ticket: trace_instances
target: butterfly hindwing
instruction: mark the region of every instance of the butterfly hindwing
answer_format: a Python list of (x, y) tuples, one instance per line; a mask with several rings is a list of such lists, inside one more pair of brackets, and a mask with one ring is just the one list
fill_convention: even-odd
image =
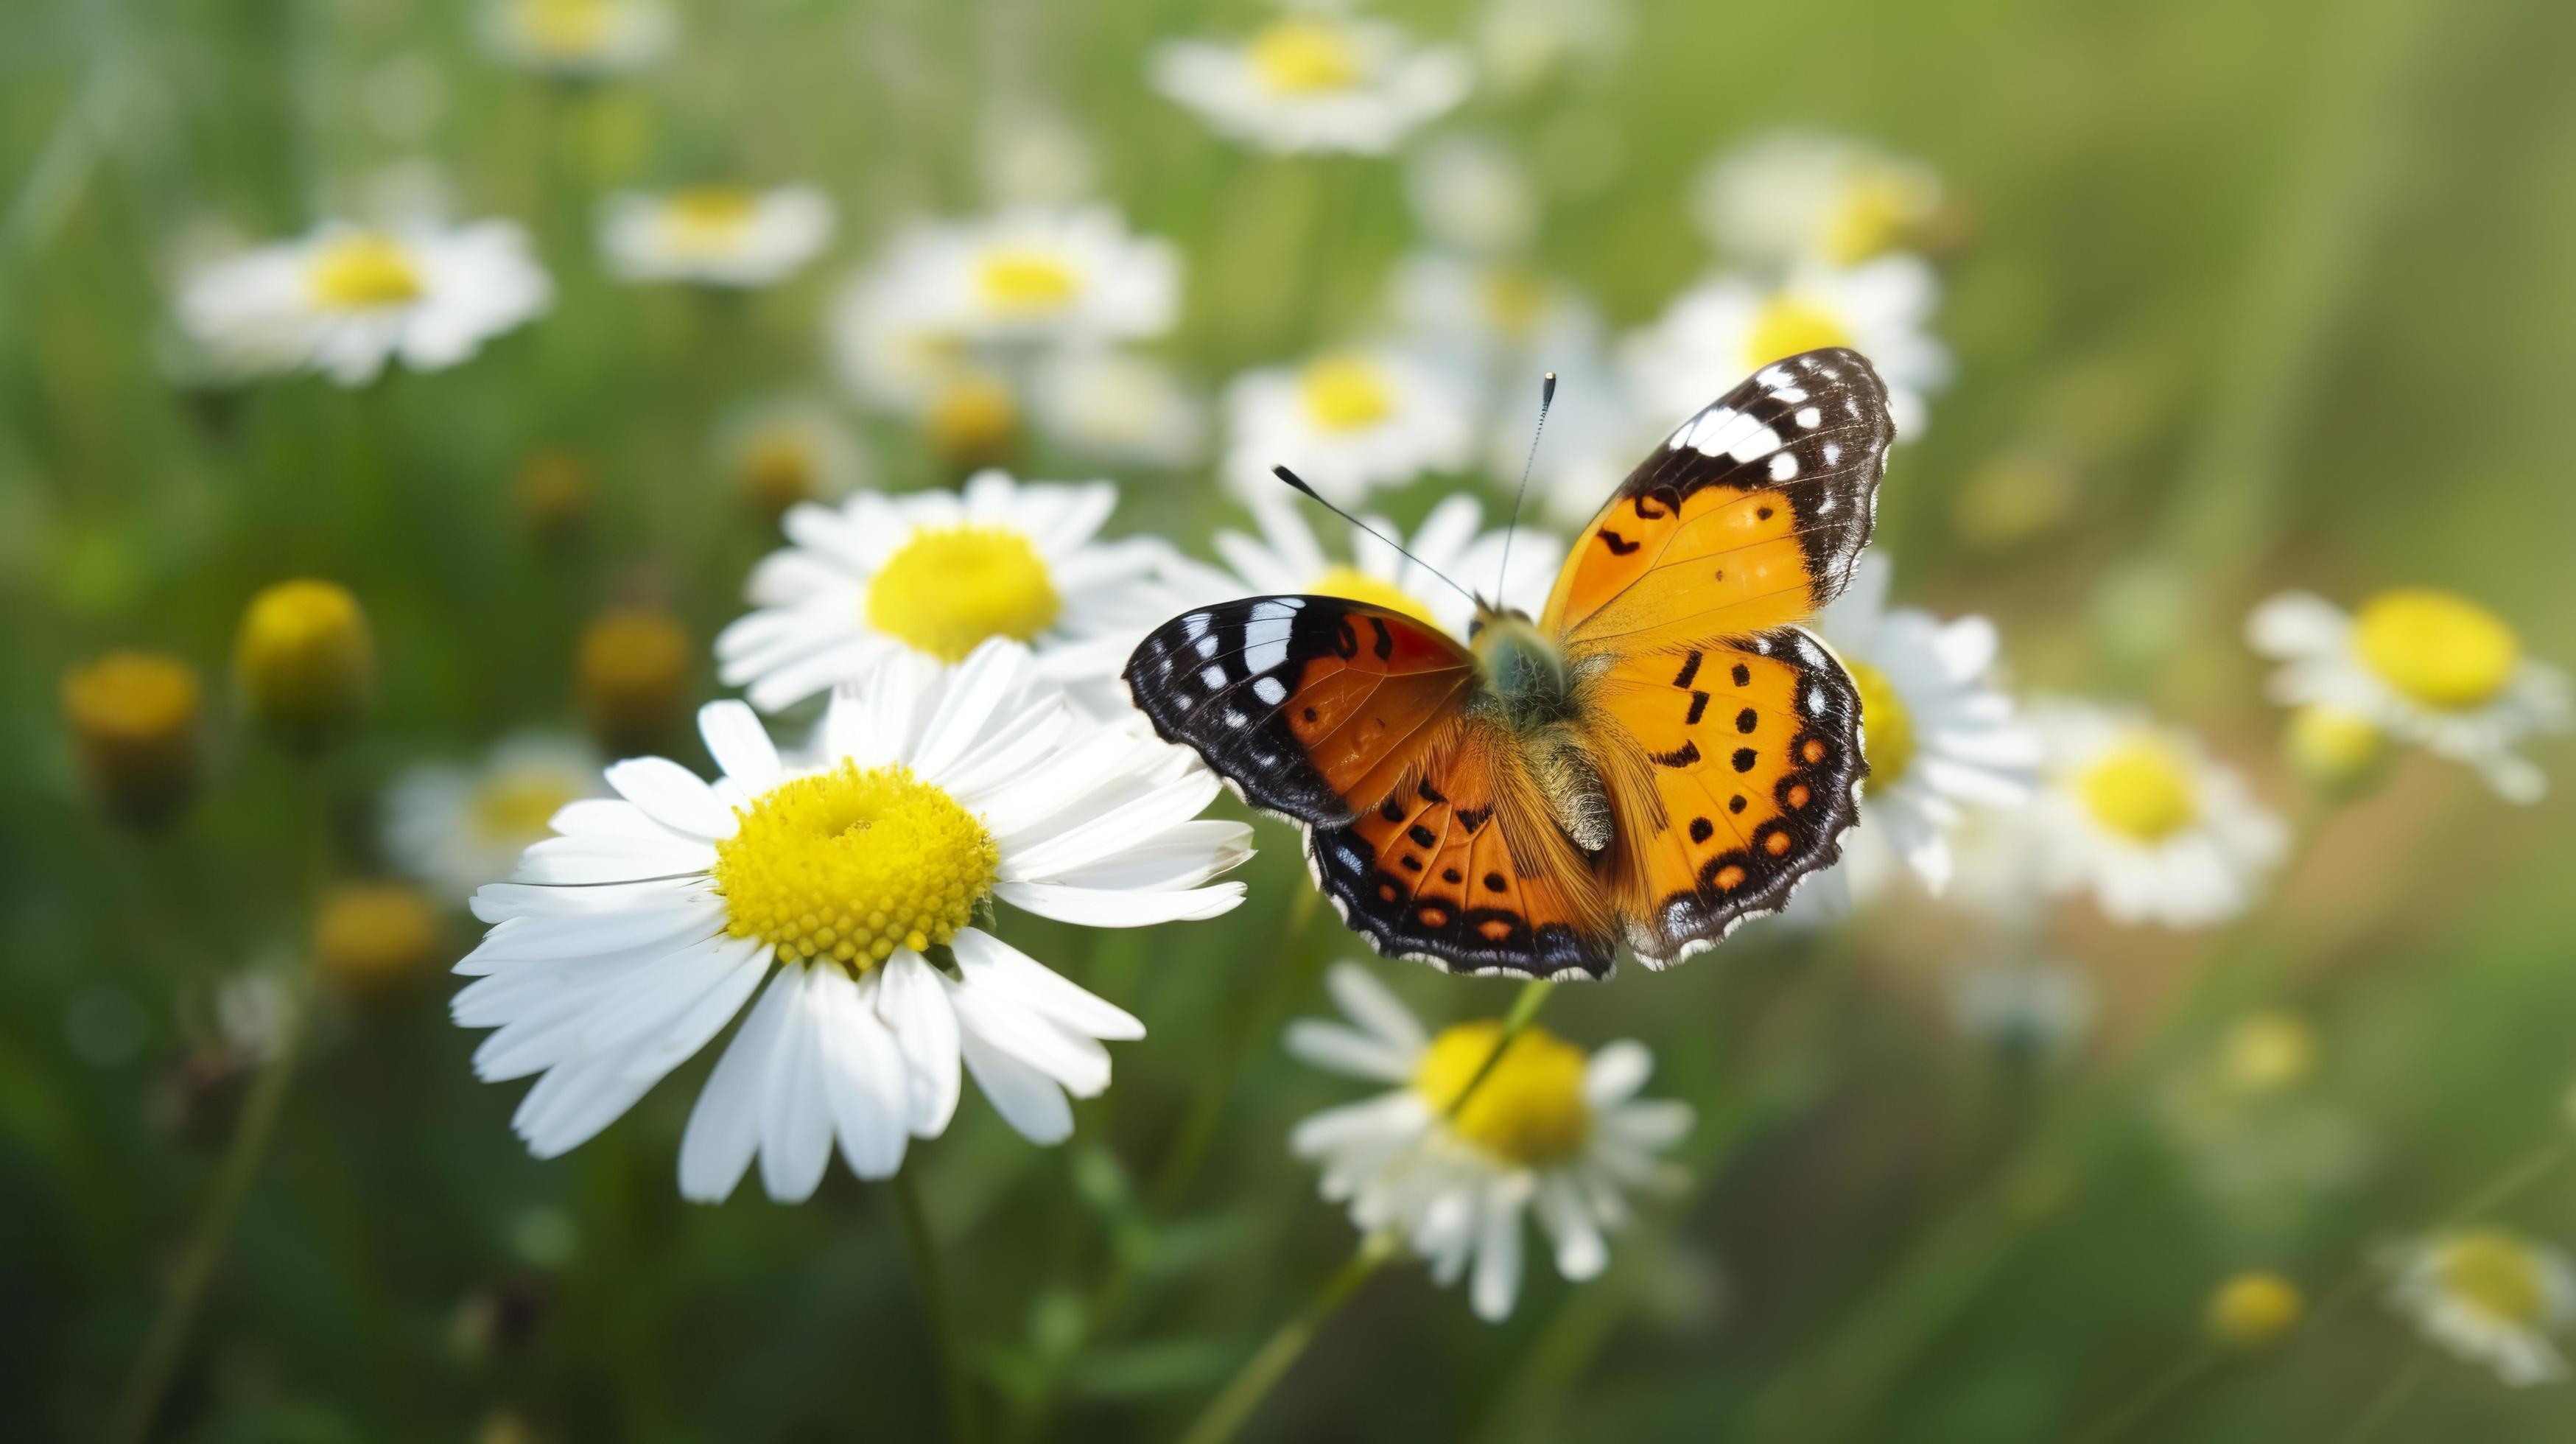
[(1636, 469), (1578, 537), (1552, 592), (1541, 625), (1571, 649), (1637, 651), (1724, 635), (1741, 635), (1801, 621), (1841, 592), (1874, 526), (1876, 492), (1894, 435), (1883, 382), (1860, 354), (1837, 348), (1804, 353), (1767, 365), (1683, 424)]
[(1585, 859), (1547, 821), (1506, 735), (1472, 719), (1431, 756), (1410, 782), (1343, 827), (1312, 829), (1308, 843), (1310, 865), (1348, 923), (1385, 955), (1430, 960), (1455, 972), (1604, 976), (1610, 970), (1617, 941)]
[(1438, 629), (1402, 613), (1328, 596), (1273, 596), (1223, 603), (1186, 612), (1147, 635), (1124, 671), (1135, 701), (1164, 739), (1189, 746), (1256, 805), (1323, 828), (1342, 825), (1380, 802), (1429, 746), (1454, 726), (1478, 676), (1473, 656)]
[(1857, 784), (1865, 774), (1858, 693), (1845, 669), (1820, 642), (1803, 630), (1789, 626), (1688, 650), (1626, 656), (1604, 674), (1596, 705), (1647, 752), (1653, 797), (1613, 794), (1638, 875), (1628, 893), (1628, 940), (1642, 959), (1657, 967), (1713, 945), (1744, 918), (1778, 910), (1802, 877), (1837, 860), (1843, 835), (1855, 821)]

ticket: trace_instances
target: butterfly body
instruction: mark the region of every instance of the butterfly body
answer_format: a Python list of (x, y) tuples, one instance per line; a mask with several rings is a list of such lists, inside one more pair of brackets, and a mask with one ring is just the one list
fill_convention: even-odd
[(1779, 908), (1800, 879), (1837, 859), (1864, 773), (1857, 692), (1838, 660), (1796, 624), (1839, 590), (1869, 533), (1891, 428), (1882, 384), (1856, 353), (1827, 349), (1768, 366), (1685, 424), (1623, 484), (1578, 540), (1540, 618), (1483, 606), (1467, 646), (1402, 612), (1326, 595), (1252, 598), (1184, 613), (1145, 638), (1125, 671), (1136, 701), (1163, 737), (1192, 746), (1250, 801), (1305, 824), (1310, 867), (1347, 922), (1382, 951), (1469, 972), (1605, 976), (1622, 942), (1655, 967), (1713, 945), (1744, 918)]

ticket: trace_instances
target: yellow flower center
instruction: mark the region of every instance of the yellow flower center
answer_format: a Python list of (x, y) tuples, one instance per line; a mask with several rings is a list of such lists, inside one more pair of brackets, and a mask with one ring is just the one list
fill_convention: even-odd
[(716, 845), (715, 884), (726, 903), (730, 935), (769, 941), (786, 962), (826, 957), (863, 969), (885, 960), (897, 946), (918, 950), (951, 942), (994, 883), (1000, 850), (981, 822), (947, 794), (898, 764), (863, 770), (845, 759), (836, 770), (787, 782), (760, 797), (744, 812), (736, 835)]
[(520, 31), (533, 50), (558, 59), (579, 59), (594, 55), (606, 47), (611, 33), (611, 6), (608, 0), (523, 0), (520, 11)]
[(999, 311), (1016, 316), (1037, 316), (1063, 311), (1080, 295), (1082, 278), (1074, 268), (1056, 255), (1033, 249), (1000, 249), (985, 254), (977, 271), (977, 283), (986, 301)]
[(253, 598), (244, 615), (235, 646), (235, 678), (254, 716), (292, 730), (316, 730), (346, 720), (362, 708), (374, 674), (374, 644), (361, 607), (347, 590), (326, 580), (300, 579), (271, 585)]
[[(1539, 1168), (1577, 1155), (1589, 1139), (1593, 1117), (1584, 1090), (1586, 1053), (1538, 1027), (1529, 1027), (1519, 1034), (1448, 1126), (1458, 1137), (1509, 1164)], [(1503, 1035), (1499, 1020), (1481, 1020), (1456, 1024), (1442, 1031), (1427, 1049), (1413, 1079), (1414, 1089), (1436, 1110), (1446, 1114), (1476, 1076)]]
[(1821, 348), (1853, 345), (1853, 337), (1837, 315), (1804, 298), (1783, 291), (1768, 298), (1756, 316), (1746, 339), (1745, 364), (1750, 370), (1786, 357)]
[(545, 770), (523, 768), (495, 773), (482, 781), (473, 792), (469, 816), (475, 835), (484, 843), (498, 847), (522, 845), (545, 835), (552, 816), (582, 795), (583, 789), (564, 776)]
[(1424, 603), (1393, 583), (1364, 573), (1347, 564), (1335, 564), (1315, 578), (1306, 589), (1309, 593), (1339, 597), (1382, 607), (1428, 622), (1434, 621), (1431, 611)]
[(798, 432), (782, 431), (756, 436), (742, 452), (738, 466), (738, 485), (745, 500), (761, 513), (774, 517), (814, 494), (818, 467), (807, 437)]
[(417, 300), (424, 292), (423, 280), (410, 255), (398, 240), (380, 233), (364, 232), (339, 237), (323, 245), (310, 260), (307, 278), (314, 302), (325, 310), (352, 311), (401, 306)]
[(1042, 633), (1057, 617), (1061, 605), (1044, 560), (1024, 534), (1004, 528), (968, 525), (920, 531), (888, 560), (870, 584), (866, 606), (870, 625), (946, 662), (959, 662), (986, 640), (1001, 636), (1028, 643)]
[(156, 654), (119, 651), (67, 674), (63, 688), (65, 710), (81, 738), (113, 745), (158, 744), (185, 734), (195, 727), (200, 692), (195, 674), (182, 661)]
[(758, 206), (759, 196), (747, 188), (727, 186), (706, 186), (681, 189), (668, 195), (664, 206), (672, 242), (684, 249), (699, 252), (726, 251), (739, 244)]
[(686, 630), (669, 614), (649, 608), (625, 608), (602, 613), (588, 624), (579, 641), (576, 662), (578, 689), (593, 728), (614, 749), (641, 748), (667, 729), (683, 706), (693, 653)]
[(932, 444), (942, 458), (959, 467), (970, 467), (1000, 457), (1008, 450), (1019, 424), (1019, 406), (1009, 387), (999, 379), (977, 373), (965, 373), (951, 379), (934, 395), (925, 417), (925, 426)]
[(2266, 1271), (2252, 1271), (2233, 1276), (2213, 1295), (2209, 1308), (2209, 1327), (2220, 1342), (2241, 1349), (2259, 1349), (2277, 1342), (2295, 1327), (2305, 1307), (2299, 1288), (2279, 1274)]
[(2456, 594), (2429, 588), (2402, 588), (2380, 594), (2363, 605), (2356, 618), (2354, 644), (2363, 662), (2393, 689), (2419, 704), (2438, 709), (2471, 709), (2490, 701), (2509, 683), (2520, 659), (2520, 642), (2512, 628), (2492, 612)]
[(2301, 706), (2290, 716), (2285, 747), (2292, 762), (2307, 777), (2321, 785), (2338, 786), (2359, 779), (2380, 759), (2386, 737), (2372, 720), (2319, 702)]
[(2168, 744), (2153, 736), (2137, 735), (2115, 744), (2084, 768), (2075, 780), (2076, 792), (2095, 821), (2106, 830), (2142, 843), (2158, 842), (2189, 826), (2199, 813), (2197, 790), (2185, 760)]
[(1378, 365), (1362, 356), (1333, 356), (1307, 365), (1299, 379), (1300, 396), (1311, 419), (1318, 428), (1330, 432), (1360, 431), (1378, 424), (1393, 414), (1395, 398), (1390, 380)]
[(1823, 252), (1835, 265), (1854, 266), (1899, 246), (1924, 210), (1923, 190), (1900, 171), (1876, 168), (1848, 184), (1828, 219), (1822, 239)]
[(1482, 278), (1481, 291), (1487, 315), (1495, 330), (1508, 337), (1523, 338), (1531, 333), (1545, 313), (1548, 293), (1545, 281), (1535, 273), (1520, 266), (1498, 265), (1488, 270)]
[(2549, 1310), (2549, 1293), (2540, 1262), (2522, 1241), (2504, 1230), (2482, 1229), (2463, 1232), (2438, 1246), (2434, 1270), (2444, 1288), (2460, 1300), (2497, 1321), (2526, 1326), (2545, 1324)]
[(430, 966), (438, 950), (438, 921), (419, 892), (408, 886), (390, 883), (344, 883), (326, 890), (318, 905), (313, 934), (315, 957), (325, 975), (342, 984), (363, 989), (383, 985)]
[(2222, 1077), (2233, 1089), (2246, 1094), (2269, 1093), (2298, 1082), (2313, 1069), (2318, 1048), (2314, 1029), (2303, 1019), (2292, 1013), (2273, 1011), (2253, 1014), (2237, 1023), (2224, 1038), (2219, 1059)]
[(1247, 45), (1252, 72), (1264, 88), (1279, 95), (1312, 95), (1355, 88), (1365, 77), (1365, 63), (1354, 38), (1346, 29), (1319, 18), (1303, 17), (1279, 20), (1257, 33)]
[(1916, 752), (1915, 728), (1901, 697), (1883, 670), (1865, 662), (1846, 658), (1845, 665), (1854, 682), (1861, 702), (1864, 754), (1870, 768), (1869, 784), (1878, 790), (1892, 786), (1905, 775)]

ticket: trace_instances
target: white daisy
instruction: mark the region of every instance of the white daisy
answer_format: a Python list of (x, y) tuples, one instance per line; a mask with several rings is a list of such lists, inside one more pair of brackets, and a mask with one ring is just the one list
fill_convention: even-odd
[(599, 794), (599, 759), (589, 746), (573, 737), (530, 733), (503, 739), (472, 766), (424, 762), (405, 771), (388, 791), (383, 821), (383, 840), (387, 856), (398, 870), (427, 884), (446, 896), (461, 900), (489, 879), (506, 873), (526, 848), (548, 836), (550, 820), (567, 804)]
[(1406, 169), (1407, 193), (1418, 229), (1436, 245), (1476, 255), (1512, 254), (1525, 251), (1538, 233), (1541, 203), (1527, 171), (1502, 141), (1486, 133), (1447, 134), (1427, 141), (1412, 157)]
[(1378, 605), (1435, 623), (1463, 643), (1475, 616), (1473, 604), (1439, 577), (1533, 615), (1542, 608), (1565, 549), (1553, 535), (1524, 526), (1509, 542), (1509, 574), (1503, 575), (1504, 530), (1479, 531), (1484, 509), (1474, 497), (1455, 493), (1438, 503), (1409, 538), (1382, 517), (1363, 517), (1369, 526), (1404, 543), (1418, 561), (1408, 560), (1385, 541), (1352, 527), (1348, 561), (1331, 558), (1307, 523), (1306, 506), (1284, 487), (1276, 485), (1248, 499), (1261, 535), (1222, 529), (1212, 542), (1231, 574), (1200, 571), (1187, 585), (1196, 601), (1256, 595), (1303, 594), (1337, 596)]
[(578, 802), (555, 816), (557, 835), (530, 848), (511, 883), (483, 887), (473, 905), (492, 930), (456, 971), (476, 978), (452, 1003), (460, 1026), (496, 1028), (474, 1054), (478, 1076), (496, 1082), (540, 1074), (513, 1123), (535, 1156), (554, 1157), (593, 1137), (751, 1005), (695, 1104), (679, 1149), (680, 1192), (695, 1201), (724, 1199), (756, 1157), (771, 1198), (801, 1201), (819, 1184), (835, 1142), (860, 1178), (894, 1174), (910, 1139), (943, 1133), (959, 1098), (960, 1064), (1010, 1126), (1038, 1144), (1060, 1142), (1073, 1126), (1066, 1095), (1091, 1096), (1108, 1086), (1111, 1062), (1098, 1040), (1141, 1037), (1140, 1023), (973, 924), (994, 900), (1080, 926), (1136, 926), (1219, 915), (1240, 902), (1242, 885), (1209, 881), (1249, 856), (1247, 825), (1195, 819), (1220, 785), (1185, 752), (1082, 720), (1017, 645), (995, 642), (949, 672), (898, 655), (834, 698), (809, 757), (785, 761), (750, 708), (727, 700), (701, 710), (701, 734), (724, 774), (713, 785), (659, 757), (620, 762), (606, 772), (621, 799)]
[(1085, 459), (1176, 469), (1196, 463), (1204, 453), (1208, 420), (1204, 400), (1164, 363), (1129, 353), (1103, 349), (1064, 350), (1039, 362), (1031, 382), (1032, 407), (1039, 430), (1049, 441)]
[(1295, 367), (1258, 370), (1236, 378), (1226, 394), (1229, 436), (1226, 476), (1247, 496), (1278, 486), (1271, 468), (1287, 464), (1327, 498), (1345, 506), (1355, 504), (1372, 488), (1405, 483), (1426, 472), (1455, 471), (1467, 466), (1474, 452), (1468, 389), (1428, 358), (1379, 347), (1326, 353)]
[(804, 503), (783, 518), (789, 545), (756, 565), (745, 590), (755, 609), (726, 628), (715, 641), (720, 677), (763, 711), (776, 712), (846, 681), (867, 677), (888, 659), (908, 652), (953, 665), (995, 637), (1032, 645), (1041, 669), (1061, 682), (1105, 695), (1137, 640), (1177, 610), (1158, 573), (1169, 549), (1149, 537), (1103, 543), (1095, 538), (1117, 504), (1111, 483), (1020, 483), (998, 470), (972, 477), (962, 489), (891, 496), (861, 492), (834, 508)]
[(1812, 261), (1848, 267), (1919, 244), (1945, 205), (1939, 176), (1928, 167), (1851, 138), (1797, 131), (1768, 135), (1724, 154), (1706, 168), (1694, 189), (1693, 211), (1705, 235), (1727, 256), (1749, 264), (1785, 267)]
[(1153, 88), (1197, 113), (1216, 132), (1274, 153), (1389, 153), (1417, 127), (1458, 105), (1471, 87), (1471, 69), (1463, 52), (1452, 46), (1415, 48), (1401, 29), (1386, 22), (1319, 10), (1283, 15), (1241, 43), (1173, 40), (1156, 47), (1148, 72)]
[(394, 359), (415, 371), (444, 369), (472, 357), (485, 340), (519, 326), (548, 308), (553, 288), (521, 227), (507, 221), (488, 221), (452, 228), (428, 226), (373, 230), (328, 223), (301, 239), (263, 246), (205, 266), (187, 281), (179, 297), (178, 318), (190, 341), (221, 370), (236, 376), (314, 368), (342, 385), (364, 385)]
[(2217, 923), (2244, 911), (2287, 846), (2281, 822), (2256, 802), (2239, 776), (2210, 757), (2195, 737), (2134, 715), (2076, 702), (2057, 701), (2032, 705), (2028, 716), (2042, 743), (2042, 787), (2027, 814), (2034, 860), (2044, 885), (2054, 891), (2089, 891), (2113, 922), (2187, 928)]
[(1936, 894), (1946, 888), (1953, 868), (1949, 839), (1968, 808), (2013, 808), (2029, 798), (2039, 762), (2039, 740), (2014, 717), (2012, 700), (1992, 684), (1998, 649), (1997, 631), (1984, 617), (1970, 616), (1944, 622), (1924, 610), (1886, 607), (1892, 569), (1874, 553), (1862, 559), (1845, 591), (1814, 622), (1849, 670), (1862, 700), (1864, 748), (1869, 765), (1858, 830), (1846, 846), (1868, 851), (1885, 846)]
[(2520, 637), (2501, 617), (2464, 597), (2431, 588), (2401, 588), (2379, 593), (2350, 616), (2323, 599), (2301, 592), (2283, 593), (2260, 604), (2249, 617), (2248, 637), (2256, 650), (2285, 664), (2270, 680), (2274, 700), (2290, 706), (2318, 706), (2365, 720), (2391, 736), (2476, 768), (2497, 792), (2515, 803), (2533, 803), (2546, 794), (2546, 779), (2538, 767), (2514, 751), (2516, 744), (2538, 733), (2566, 731), (2576, 713), (2567, 672), (2525, 655)]
[(1902, 439), (1918, 434), (1925, 419), (1925, 395), (1947, 383), (1951, 368), (1949, 353), (1926, 329), (1939, 295), (1932, 267), (1914, 255), (1888, 255), (1845, 270), (1814, 264), (1797, 269), (1775, 287), (1735, 273), (1707, 280), (1677, 298), (1657, 322), (1629, 339), (1623, 356), (1643, 406), (1675, 416), (1688, 416), (1750, 372), (1774, 360), (1818, 347), (1848, 346), (1868, 356), (1888, 385), (1891, 415)]
[(812, 398), (791, 396), (761, 400), (735, 409), (716, 427), (714, 449), (715, 464), (745, 503), (764, 516), (776, 518), (797, 503), (811, 501), (836, 502), (865, 481), (867, 456), (841, 417)]
[(1494, 88), (1510, 95), (1524, 96), (1580, 69), (1602, 71), (1614, 64), (1626, 47), (1635, 25), (1627, 0), (1590, 0), (1573, 6), (1558, 0), (1488, 0), (1474, 28), (1480, 72)]
[(757, 287), (783, 280), (818, 255), (829, 243), (836, 223), (832, 202), (816, 188), (798, 185), (762, 190), (712, 184), (658, 193), (621, 193), (607, 197), (602, 206), (598, 239), (610, 272), (628, 281), (683, 281), (716, 286)]
[[(1391, 309), (1417, 348), (1488, 385), (1503, 385), (1512, 398), (1534, 408), (1537, 377), (1576, 356), (1598, 351), (1603, 328), (1599, 313), (1566, 283), (1522, 261), (1422, 251), (1399, 261), (1390, 286)], [(1529, 412), (1520, 416), (1524, 445)]]
[(1179, 252), (1168, 240), (1132, 234), (1116, 210), (1098, 205), (1066, 209), (1020, 208), (968, 223), (923, 222), (898, 235), (885, 255), (854, 282), (844, 304), (856, 318), (873, 316), (899, 319), (906, 328), (949, 338), (958, 343), (1104, 343), (1153, 337), (1170, 329), (1178, 315), (1181, 269)]
[(673, 8), (662, 0), (488, 0), (481, 11), (484, 41), (504, 60), (522, 67), (568, 79), (595, 79), (639, 69), (663, 57), (677, 35)]
[(1497, 1322), (1509, 1315), (1520, 1287), (1524, 1212), (1534, 1213), (1552, 1242), (1556, 1268), (1570, 1281), (1595, 1277), (1608, 1263), (1604, 1234), (1629, 1220), (1628, 1190), (1672, 1188), (1679, 1171), (1657, 1156), (1689, 1131), (1693, 1111), (1681, 1101), (1636, 1098), (1652, 1069), (1651, 1052), (1634, 1041), (1613, 1042), (1591, 1055), (1535, 1026), (1522, 1032), (1453, 1117), (1451, 1110), (1503, 1036), (1498, 1020), (1470, 1020), (1429, 1036), (1402, 1003), (1359, 966), (1342, 963), (1328, 975), (1327, 985), (1351, 1024), (1304, 1019), (1289, 1026), (1289, 1051), (1320, 1069), (1396, 1085), (1395, 1092), (1307, 1117), (1290, 1135), (1292, 1152), (1322, 1165), (1321, 1196), (1348, 1205), (1352, 1222), (1363, 1231), (1397, 1230), (1445, 1287), (1472, 1271), (1471, 1304), (1478, 1317)]
[(2508, 1386), (2521, 1387), (2563, 1379), (2569, 1370), (2552, 1337), (2576, 1321), (2576, 1269), (2563, 1251), (2500, 1228), (2480, 1227), (2442, 1233), (2409, 1246), (2398, 1260), (2398, 1275), (2388, 1294), (2392, 1306), (2410, 1317), (2426, 1337), (2466, 1361), (2487, 1365)]

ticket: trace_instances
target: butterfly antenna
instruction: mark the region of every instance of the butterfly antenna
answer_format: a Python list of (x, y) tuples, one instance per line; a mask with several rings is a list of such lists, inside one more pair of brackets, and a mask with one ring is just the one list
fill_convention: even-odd
[(1551, 371), (1543, 375), (1541, 406), (1505, 533), (1496, 585), (1497, 605), (1504, 591), (1513, 536), (1516, 532), (1517, 517), (1523, 501), (1545, 424), (1557, 387), (1557, 374)]
[(1271, 468), (1278, 479), (1360, 530), (1386, 544), (1427, 573), (1437, 578), (1482, 610), (1484, 603), (1471, 592), (1444, 574), (1432, 568), (1396, 541), (1319, 494), (1312, 486), (1283, 464)]

